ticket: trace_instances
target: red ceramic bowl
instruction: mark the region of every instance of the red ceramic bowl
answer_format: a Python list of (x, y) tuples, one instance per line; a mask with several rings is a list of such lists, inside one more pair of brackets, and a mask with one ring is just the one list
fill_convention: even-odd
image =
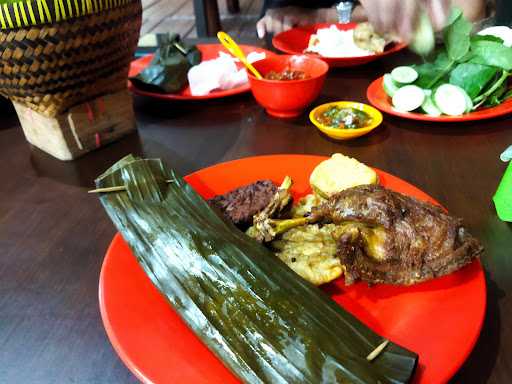
[(271, 71), (281, 72), (287, 69), (302, 71), (309, 77), (307, 79), (286, 81), (274, 80), (258, 79), (249, 73), (249, 81), (251, 86), (251, 90), (258, 103), (264, 107), (267, 112), (274, 117), (285, 118), (295, 117), (301, 114), (304, 109), (317, 98), (322, 88), (329, 66), (323, 61), (319, 59), (304, 55), (277, 55), (255, 62), (253, 65), (263, 77)]

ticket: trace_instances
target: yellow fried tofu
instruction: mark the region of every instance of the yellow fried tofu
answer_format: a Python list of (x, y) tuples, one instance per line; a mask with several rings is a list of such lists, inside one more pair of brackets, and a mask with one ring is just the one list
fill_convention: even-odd
[(353, 158), (348, 157), (336, 152), (331, 158), (320, 163), (313, 171), (310, 176), (310, 184), (314, 192), (325, 199), (338, 192), (355, 186), (369, 184), (378, 184), (378, 178), (376, 172), (369, 167)]

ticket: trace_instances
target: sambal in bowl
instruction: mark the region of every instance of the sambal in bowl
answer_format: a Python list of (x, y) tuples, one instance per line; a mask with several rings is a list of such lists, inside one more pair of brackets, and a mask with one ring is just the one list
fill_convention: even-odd
[(253, 65), (264, 78), (258, 79), (250, 73), (248, 73), (251, 90), (257, 102), (264, 107), (268, 114), (275, 117), (284, 118), (291, 118), (300, 115), (320, 94), (329, 67), (324, 61), (307, 55), (277, 55), (257, 61)]
[(382, 123), (383, 117), (380, 111), (368, 105), (359, 102), (343, 101), (333, 102), (321, 105), (313, 109), (309, 115), (311, 121), (318, 129), (331, 138), (338, 140), (346, 140), (362, 136), (370, 132)]

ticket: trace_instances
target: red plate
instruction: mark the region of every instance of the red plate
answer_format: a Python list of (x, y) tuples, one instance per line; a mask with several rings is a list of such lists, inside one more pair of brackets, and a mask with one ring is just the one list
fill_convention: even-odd
[[(294, 28), (275, 35), (272, 41), (274, 47), (288, 54), (302, 54), (307, 49), (310, 37), (313, 34), (320, 28), (327, 28), (333, 24), (325, 23), (320, 23), (312, 25)], [(325, 57), (312, 53), (311, 55), (319, 57), (326, 62), (332, 67), (350, 67), (365, 64), (376, 60), (401, 50), (406, 47), (406, 44), (398, 43), (393, 43), (388, 45), (383, 53), (365, 56), (345, 57), (336, 57), (338, 58)], [(353, 29), (358, 25), (355, 23), (350, 23), (346, 24), (336, 24), (337, 28), (341, 30), (348, 30)]]
[(389, 114), (414, 120), (440, 122), (464, 122), (489, 119), (505, 115), (512, 112), (512, 99), (507, 100), (498, 106), (487, 108), (483, 108), (473, 112), (458, 116), (452, 116), (442, 115), (438, 117), (420, 113), (408, 112), (400, 112), (395, 110), (392, 105), (390, 97), (385, 92), (383, 88), (383, 77), (380, 77), (371, 83), (367, 90), (367, 98), (372, 105), (378, 109)]
[[(194, 96), (192, 95), (188, 86), (178, 93), (174, 94), (164, 94), (144, 91), (137, 88), (129, 81), (128, 88), (136, 94), (146, 96), (162, 99), (173, 100), (196, 100), (221, 98), (246, 92), (250, 90), (250, 85), (247, 83), (238, 87), (227, 90), (221, 90), (215, 91), (203, 96)], [(196, 46), (201, 52), (203, 61), (217, 58), (220, 51), (227, 53), (229, 52), (220, 44), (200, 44)], [(130, 77), (135, 76), (145, 68), (149, 64), (154, 55), (150, 54), (132, 62), (130, 67), (129, 74)], [(258, 47), (245, 45), (240, 45), (240, 46), (246, 55), (252, 52), (263, 52), (268, 56), (275, 55), (275, 53)], [(242, 69), (243, 64), (236, 64)]]
[[(409, 287), (382, 285), (369, 286), (363, 282), (346, 287), (342, 278), (324, 288), (334, 300), (383, 336), (418, 353), (419, 365), (413, 383), (444, 383), (453, 375), (465, 360), (476, 342), (483, 322), (486, 300), (486, 289), (484, 275), (480, 262), (477, 261), (453, 274)], [(121, 358), (133, 373), (145, 383), (229, 384), (240, 383), (189, 329), (146, 276), (120, 235), (116, 235), (107, 252), (100, 275), (99, 296), (102, 319), (110, 340)], [(187, 176), (187, 180), (203, 197), (208, 198), (259, 179), (268, 178), (279, 184), (287, 174), (293, 178), (295, 198), (309, 193), (309, 176), (314, 167), (326, 157), (294, 155), (279, 155), (247, 158), (212, 166)], [(378, 171), (381, 184), (394, 190), (435, 203), (431, 197), (403, 180), (382, 171)]]

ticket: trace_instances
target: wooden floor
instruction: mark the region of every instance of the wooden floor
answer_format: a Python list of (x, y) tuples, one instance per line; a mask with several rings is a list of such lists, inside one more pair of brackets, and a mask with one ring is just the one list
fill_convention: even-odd
[[(150, 33), (157, 33), (174, 32), (178, 33), (183, 37), (192, 38), (197, 36), (194, 17), (193, 0), (142, 0), (144, 10), (141, 36)], [(234, 36), (255, 37), (255, 24), (258, 19), (262, 4), (262, 0), (239, 0), (241, 11), (237, 14), (229, 14), (227, 10), (225, 0), (218, 0), (219, 9), (223, 29)]]

